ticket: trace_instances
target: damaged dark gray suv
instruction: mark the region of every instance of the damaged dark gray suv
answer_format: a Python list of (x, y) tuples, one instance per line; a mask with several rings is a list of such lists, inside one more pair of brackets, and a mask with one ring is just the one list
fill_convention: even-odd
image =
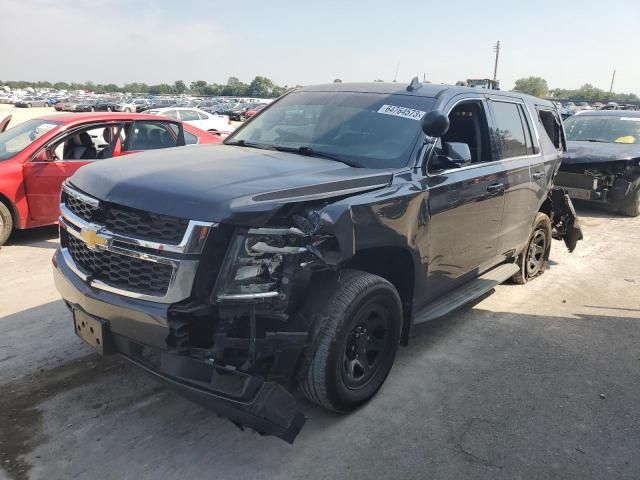
[(552, 186), (565, 145), (561, 120), (552, 103), (516, 93), (422, 84), (415, 79), (405, 88), (395, 83), (336, 84), (298, 89), (278, 99), (218, 146), (191, 146), (102, 161), (80, 169), (64, 186), (61, 200), (60, 247), (54, 257), (55, 284), (73, 313), (75, 333), (103, 354), (118, 354), (237, 424), (292, 442), (306, 421), (291, 393), (297, 389), (310, 400), (332, 411), (348, 412), (368, 401), (382, 385), (392, 366), (399, 345), (408, 343), (413, 325), (437, 318), (480, 296), (508, 278), (522, 284), (544, 272), (553, 238), (563, 239), (571, 251), (582, 236), (569, 196)]

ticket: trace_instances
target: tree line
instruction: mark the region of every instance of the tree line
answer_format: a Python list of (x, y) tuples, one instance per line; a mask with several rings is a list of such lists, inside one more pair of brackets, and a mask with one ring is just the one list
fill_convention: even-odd
[(209, 83), (204, 80), (193, 81), (188, 84), (181, 80), (177, 80), (171, 84), (163, 83), (152, 85), (137, 82), (127, 83), (121, 86), (113, 83), (105, 84), (99, 84), (89, 81), (83, 83), (73, 82), (56, 82), (40, 81), (36, 82), (24, 81), (0, 81), (0, 85), (6, 85), (13, 89), (34, 88), (50, 88), (69, 91), (82, 90), (98, 93), (130, 93), (156, 95), (174, 95), (189, 94), (205, 96), (224, 96), (270, 98), (278, 97), (288, 90), (288, 86), (278, 86), (271, 80), (263, 76), (257, 76), (249, 83), (243, 83), (236, 77), (230, 77), (226, 84)]
[(635, 93), (619, 93), (606, 91), (587, 83), (576, 89), (550, 89), (546, 80), (540, 77), (530, 76), (530, 77), (518, 79), (515, 83), (514, 91), (530, 94), (540, 98), (557, 99), (566, 101), (581, 102), (600, 102), (605, 103), (611, 101), (624, 104), (628, 103), (632, 103), (636, 104), (640, 103), (640, 99)]

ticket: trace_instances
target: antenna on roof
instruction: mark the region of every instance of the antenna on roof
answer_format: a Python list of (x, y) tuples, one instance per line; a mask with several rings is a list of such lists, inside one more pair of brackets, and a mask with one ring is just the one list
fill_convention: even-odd
[(423, 85), (422, 84), (419, 80), (418, 76), (415, 76), (411, 81), (409, 85), (406, 88), (407, 91), (412, 91), (417, 89), (421, 87)]

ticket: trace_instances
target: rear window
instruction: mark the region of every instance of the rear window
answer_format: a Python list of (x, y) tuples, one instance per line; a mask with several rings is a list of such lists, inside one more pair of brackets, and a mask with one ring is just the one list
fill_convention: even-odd
[(525, 129), (526, 128), (523, 124), (519, 105), (515, 103), (510, 103), (498, 101), (492, 101), (491, 103), (494, 115), (494, 119), (496, 126), (496, 131), (502, 152), (501, 158), (507, 158), (528, 155), (528, 143), (526, 138)]

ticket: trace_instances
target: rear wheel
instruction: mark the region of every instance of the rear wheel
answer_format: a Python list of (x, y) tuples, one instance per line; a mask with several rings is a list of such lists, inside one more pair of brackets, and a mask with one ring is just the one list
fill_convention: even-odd
[(640, 216), (640, 185), (635, 187), (634, 191), (629, 195), (627, 200), (624, 206), (620, 208), (620, 212), (627, 216), (634, 217)]
[(32, 104), (30, 103), (28, 104), (27, 105), (28, 108), (32, 108)]
[(10, 236), (13, 229), (13, 219), (11, 213), (9, 209), (5, 204), (0, 202), (0, 246), (6, 242)]
[(131, 111), (131, 109), (129, 108), (125, 108), (124, 111), (128, 113), (132, 112)]
[(548, 216), (542, 213), (538, 213), (535, 219), (530, 237), (527, 245), (518, 260), (520, 271), (511, 278), (516, 284), (524, 284), (543, 273), (547, 267), (552, 237), (552, 229), (550, 220)]
[(368, 401), (381, 387), (393, 364), (399, 343), (402, 313), (401, 301), (397, 291), (390, 283), (381, 277), (357, 270), (345, 270), (340, 272), (338, 280), (316, 291), (317, 299), (321, 298), (321, 307), (312, 310), (315, 316), (312, 341), (303, 356), (298, 377), (300, 390), (310, 400), (332, 411), (343, 412), (352, 410)]

